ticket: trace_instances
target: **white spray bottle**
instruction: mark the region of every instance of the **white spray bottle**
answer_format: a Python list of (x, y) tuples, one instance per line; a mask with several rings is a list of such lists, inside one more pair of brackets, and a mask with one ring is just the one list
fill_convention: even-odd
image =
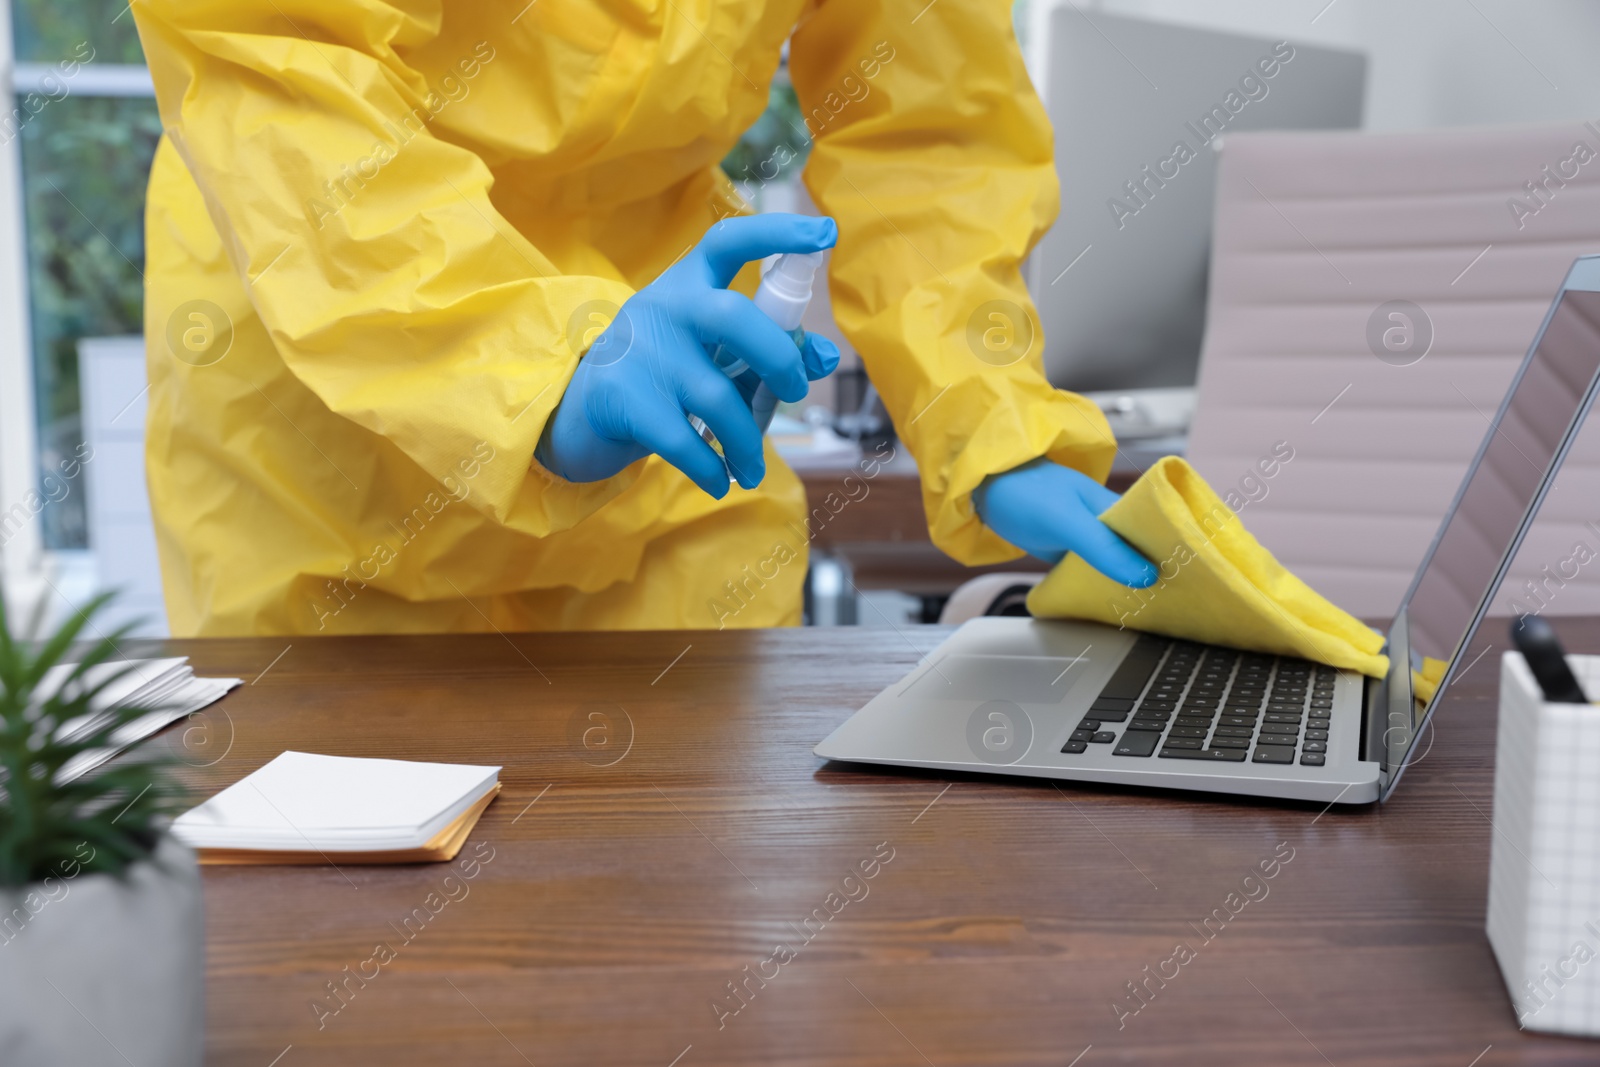
[[(788, 334), (797, 346), (803, 349), (805, 334), (799, 325), (811, 298), (814, 276), (825, 258), (822, 252), (780, 254), (763, 277), (753, 300), (755, 306)], [(712, 359), (735, 384), (749, 404), (759, 430), (764, 434), (770, 425), (779, 400), (749, 365), (725, 346), (719, 345), (712, 353)], [(703, 421), (691, 414), (690, 423), (721, 455), (722, 449)]]

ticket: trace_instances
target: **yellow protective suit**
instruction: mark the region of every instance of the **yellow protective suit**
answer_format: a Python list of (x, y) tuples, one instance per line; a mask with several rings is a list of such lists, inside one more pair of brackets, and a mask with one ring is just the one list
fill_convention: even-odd
[(599, 484), (566, 484), (529, 465), (535, 443), (603, 313), (655, 277), (721, 217), (745, 209), (717, 163), (762, 111), (784, 40), (814, 147), (804, 178), (816, 203), (840, 223), (829, 274), (837, 322), (864, 360), (919, 468), (934, 542), (964, 563), (992, 563), (1020, 555), (974, 519), (968, 495), (983, 478), (1044, 454), (1103, 478), (1114, 446), (1094, 406), (1047, 386), (1018, 263), (1053, 219), (1058, 200), (1049, 127), (1014, 44), (1007, 0), (928, 5), (925, 0), (383, 2), (379, 0), (145, 0), (134, 7), (166, 131), (151, 174), (147, 220), (148, 466), (171, 628), (176, 635), (795, 624), (808, 540), (802, 486), (770, 451), (765, 485), (715, 502), (656, 457)]

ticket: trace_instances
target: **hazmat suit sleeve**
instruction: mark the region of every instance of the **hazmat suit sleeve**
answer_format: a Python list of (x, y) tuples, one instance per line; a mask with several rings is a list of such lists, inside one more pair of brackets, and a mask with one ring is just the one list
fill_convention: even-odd
[(1113, 435), (1096, 405), (1051, 387), (1044, 376), (1038, 319), (1019, 273), (1019, 263), (1054, 220), (1059, 201), (1050, 127), (1014, 40), (1009, 0), (930, 3), (924, 0), (818, 0), (791, 40), (790, 69), (813, 148), (803, 178), (820, 209), (838, 220), (841, 237), (830, 264), (830, 285), (836, 322), (865, 362), (901, 437), (918, 462), (931, 537), (942, 550), (969, 566), (1001, 562), (1023, 554), (984, 527), (971, 510), (970, 494), (987, 477), (1044, 456), (1104, 481), (1114, 453)]
[[(412, 3), (405, 10), (374, 0), (145, 0), (134, 7), (166, 132), (196, 183), (250, 300), (287, 367), (334, 412), (391, 441), (429, 474), (442, 480), (483, 441), (502, 454), (528, 458), (571, 377), (580, 350), (596, 331), (585, 326), (584, 307), (619, 306), (633, 291), (619, 277), (564, 273), (502, 217), (490, 199), (489, 148), (451, 143), (431, 122), (493, 57), (492, 41), (451, 61), (454, 72), (432, 85), (400, 58), (437, 37), (439, 3)], [(590, 485), (572, 485), (519, 462), (486, 466), (470, 502), (499, 522), (538, 536), (571, 526), (631, 483), (638, 468)]]

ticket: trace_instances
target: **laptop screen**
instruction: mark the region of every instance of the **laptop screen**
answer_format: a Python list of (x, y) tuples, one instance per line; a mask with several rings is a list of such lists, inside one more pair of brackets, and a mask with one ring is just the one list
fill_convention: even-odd
[[(1436, 682), (1461, 649), (1502, 570), (1539, 498), (1547, 475), (1558, 458), (1572, 422), (1582, 409), (1600, 365), (1600, 292), (1565, 290), (1552, 312), (1544, 331), (1499, 412), (1478, 405), (1489, 435), (1406, 601), (1412, 670)], [(1572, 562), (1553, 558), (1542, 584), (1531, 589), (1506, 587), (1497, 594), (1511, 613), (1538, 612), (1560, 588), (1559, 568)], [(1410, 737), (1412, 743), (1428, 708), (1418, 699)]]

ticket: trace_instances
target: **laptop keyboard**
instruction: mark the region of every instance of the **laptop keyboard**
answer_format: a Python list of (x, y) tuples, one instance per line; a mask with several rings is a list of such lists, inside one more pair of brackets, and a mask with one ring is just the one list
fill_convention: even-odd
[[(1083, 753), (1092, 745), (1109, 744), (1116, 756), (1201, 760), (1215, 762), (1278, 764), (1325, 765), (1336, 669), (1300, 659), (1247, 652), (1142, 634), (1063, 747), (1064, 753)], [(1119, 736), (1112, 725), (1125, 724)]]

